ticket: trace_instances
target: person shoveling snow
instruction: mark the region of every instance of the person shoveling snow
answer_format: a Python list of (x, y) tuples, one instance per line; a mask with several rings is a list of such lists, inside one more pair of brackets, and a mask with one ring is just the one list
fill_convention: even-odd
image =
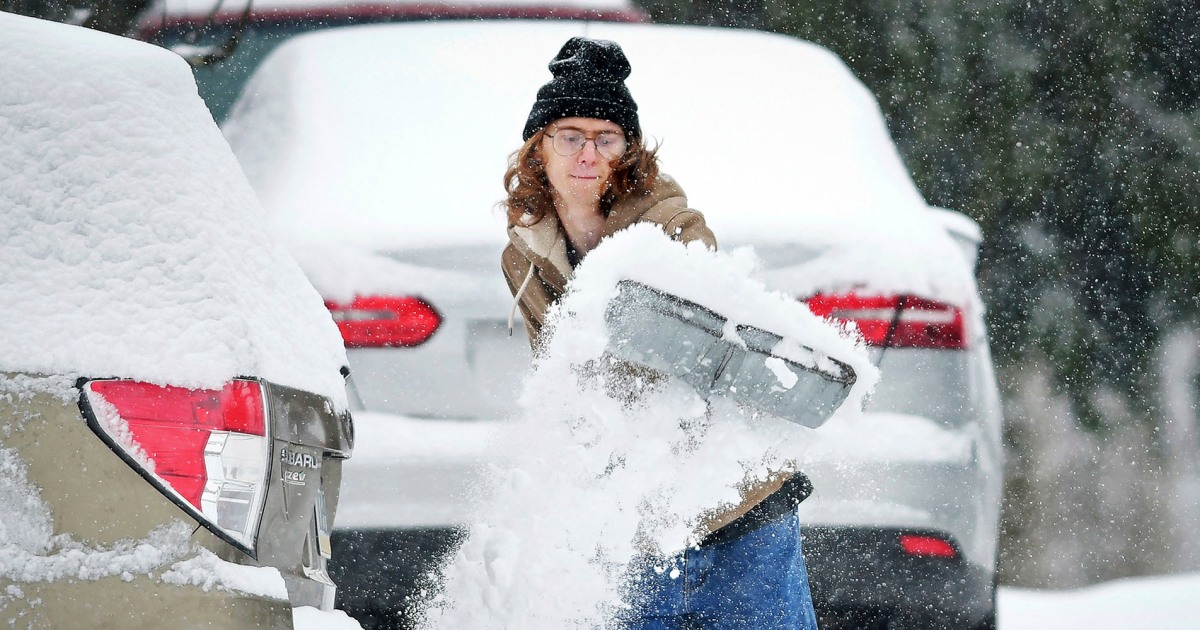
[(787, 296), (771, 293), (750, 278), (755, 263), (749, 252), (716, 253), (716, 239), (673, 180), (659, 173), (655, 152), (643, 146), (636, 105), (624, 84), (631, 66), (616, 43), (576, 37), (567, 42), (549, 66), (555, 78), (540, 89), (507, 176), (510, 244), (501, 263), (535, 350), (535, 367), (521, 399), (521, 420), (501, 447), (513, 455), (513, 466), (501, 472), (488, 509), (446, 571), (441, 591), (426, 613), (430, 627), (657, 627), (816, 628), (794, 508), (812, 490), (793, 464), (806, 429), (775, 416), (790, 409), (828, 407), (792, 419), (812, 426), (824, 420), (843, 398), (856, 408), (877, 377), (862, 347)]

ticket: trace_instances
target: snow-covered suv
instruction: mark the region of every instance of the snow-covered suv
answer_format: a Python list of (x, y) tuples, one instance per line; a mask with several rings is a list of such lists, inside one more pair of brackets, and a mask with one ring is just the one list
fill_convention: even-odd
[(979, 227), (959, 213), (928, 207), (899, 158), (874, 98), (839, 59), (823, 48), (783, 36), (740, 30), (608, 23), (495, 21), (358, 27), (296, 37), (267, 57), (223, 128), (274, 224), (326, 299), (346, 338), (359, 411), (360, 448), (346, 469), (342, 512), (334, 538), (344, 606), (360, 614), (390, 619), (476, 513), (474, 494), (489, 464), (505, 456), (487, 449), (490, 432), (511, 413), (530, 359), (519, 321), (511, 338), (506, 321), (512, 301), (497, 264), (506, 239), (500, 180), (551, 58), (567, 39), (578, 34), (617, 41), (634, 67), (628, 81), (650, 142), (660, 142), (662, 168), (682, 184), (693, 207), (703, 211), (723, 250), (750, 245), (764, 262), (758, 272), (770, 287), (807, 301), (815, 312), (855, 324), (875, 349), (883, 378), (865, 414), (832, 418), (796, 456), (815, 484), (815, 494), (802, 505), (814, 598), (825, 621), (869, 625), (872, 620), (967, 626), (991, 619), (1000, 498), (1000, 415), (974, 272)]
[[(0, 307), (0, 619), (19, 627), (167, 627), (292, 628), (294, 607), (332, 608), (335, 590), (326, 570), (343, 460), (351, 454), (352, 434), (343, 380), (344, 348), (321, 300), (283, 247), (269, 237), (253, 192), (199, 97), (187, 66), (177, 56), (147, 44), (76, 27), (0, 13)], [(310, 612), (335, 623), (343, 614)]]

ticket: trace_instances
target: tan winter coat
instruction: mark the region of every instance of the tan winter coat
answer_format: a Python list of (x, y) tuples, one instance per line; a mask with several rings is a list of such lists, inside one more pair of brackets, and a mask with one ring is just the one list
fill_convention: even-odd
[[(553, 213), (548, 213), (541, 221), (529, 226), (513, 226), (508, 229), (509, 243), (502, 255), (502, 268), (510, 289), (514, 296), (520, 293), (519, 304), (531, 344), (535, 345), (548, 307), (562, 296), (574, 272), (568, 258), (566, 233)], [(604, 225), (601, 240), (635, 223), (652, 222), (662, 226), (665, 233), (680, 242), (700, 241), (716, 250), (716, 241), (700, 213), (688, 208), (684, 193), (675, 180), (660, 174), (657, 184), (648, 196), (630, 200), (614, 205)]]
[[(568, 258), (566, 233), (553, 213), (548, 213), (541, 221), (529, 226), (512, 226), (508, 231), (510, 241), (502, 255), (502, 268), (510, 290), (517, 299), (531, 344), (535, 347), (548, 307), (562, 296), (573, 275), (573, 269)], [(604, 226), (603, 239), (635, 223), (650, 222), (660, 225), (667, 235), (680, 242), (700, 241), (716, 250), (716, 240), (700, 213), (688, 208), (685, 194), (679, 185), (666, 175), (660, 175), (658, 183), (649, 196), (614, 205)], [(764, 483), (743, 486), (740, 490), (743, 499), (740, 504), (710, 515), (700, 536), (711, 533), (730, 523), (779, 489), (791, 475), (790, 471), (773, 475)]]

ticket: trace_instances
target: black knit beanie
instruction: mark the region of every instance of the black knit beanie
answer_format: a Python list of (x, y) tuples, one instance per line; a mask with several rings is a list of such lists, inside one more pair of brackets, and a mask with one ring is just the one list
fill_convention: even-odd
[(640, 138), (641, 133), (636, 104), (624, 82), (631, 72), (631, 67), (622, 49), (615, 42), (578, 37), (574, 37), (567, 41), (548, 67), (555, 78), (539, 89), (523, 133), (524, 140), (531, 138), (537, 131), (555, 120), (566, 117), (582, 117), (603, 119), (619, 124), (629, 137)]

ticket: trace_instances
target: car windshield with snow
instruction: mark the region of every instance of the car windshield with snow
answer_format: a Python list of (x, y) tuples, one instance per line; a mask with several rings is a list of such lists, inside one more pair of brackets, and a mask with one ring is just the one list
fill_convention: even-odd
[(660, 144), (661, 168), (680, 182), (727, 252), (748, 246), (761, 261), (753, 273), (771, 288), (806, 302), (814, 313), (857, 328), (883, 375), (864, 413), (836, 415), (793, 454), (817, 490), (800, 506), (814, 599), (824, 625), (857, 627), (875, 622), (922, 627), (987, 625), (993, 618), (1001, 479), (1000, 412), (974, 271), (980, 228), (966, 216), (927, 206), (899, 158), (874, 99), (841, 61), (825, 49), (792, 38), (742, 30), (599, 23), (491, 22), (362, 26), (297, 37), (271, 54), (252, 78), (223, 129), (279, 233), (326, 301), (346, 338), (361, 445), (346, 470), (342, 510), (334, 536), (343, 605), (362, 619), (391, 622), (476, 512), (487, 465), (505, 456), (488, 448), (489, 435), (513, 413), (530, 358), (519, 320), (511, 337), (506, 321), (513, 302), (497, 264), (506, 239), (500, 180), (553, 52), (575, 34), (614, 40), (622, 46), (635, 68), (628, 80), (648, 139)]
[(0, 100), (0, 421), (0, 616), (21, 627), (167, 627), (292, 628), (294, 608), (331, 609), (335, 590), (326, 570), (343, 460), (351, 455), (352, 432), (343, 378), (344, 348), (320, 298), (281, 244), (269, 236), (253, 191), (197, 93), (187, 65), (177, 56), (151, 45), (76, 27), (0, 13), (0, 80), (7, 96)]

